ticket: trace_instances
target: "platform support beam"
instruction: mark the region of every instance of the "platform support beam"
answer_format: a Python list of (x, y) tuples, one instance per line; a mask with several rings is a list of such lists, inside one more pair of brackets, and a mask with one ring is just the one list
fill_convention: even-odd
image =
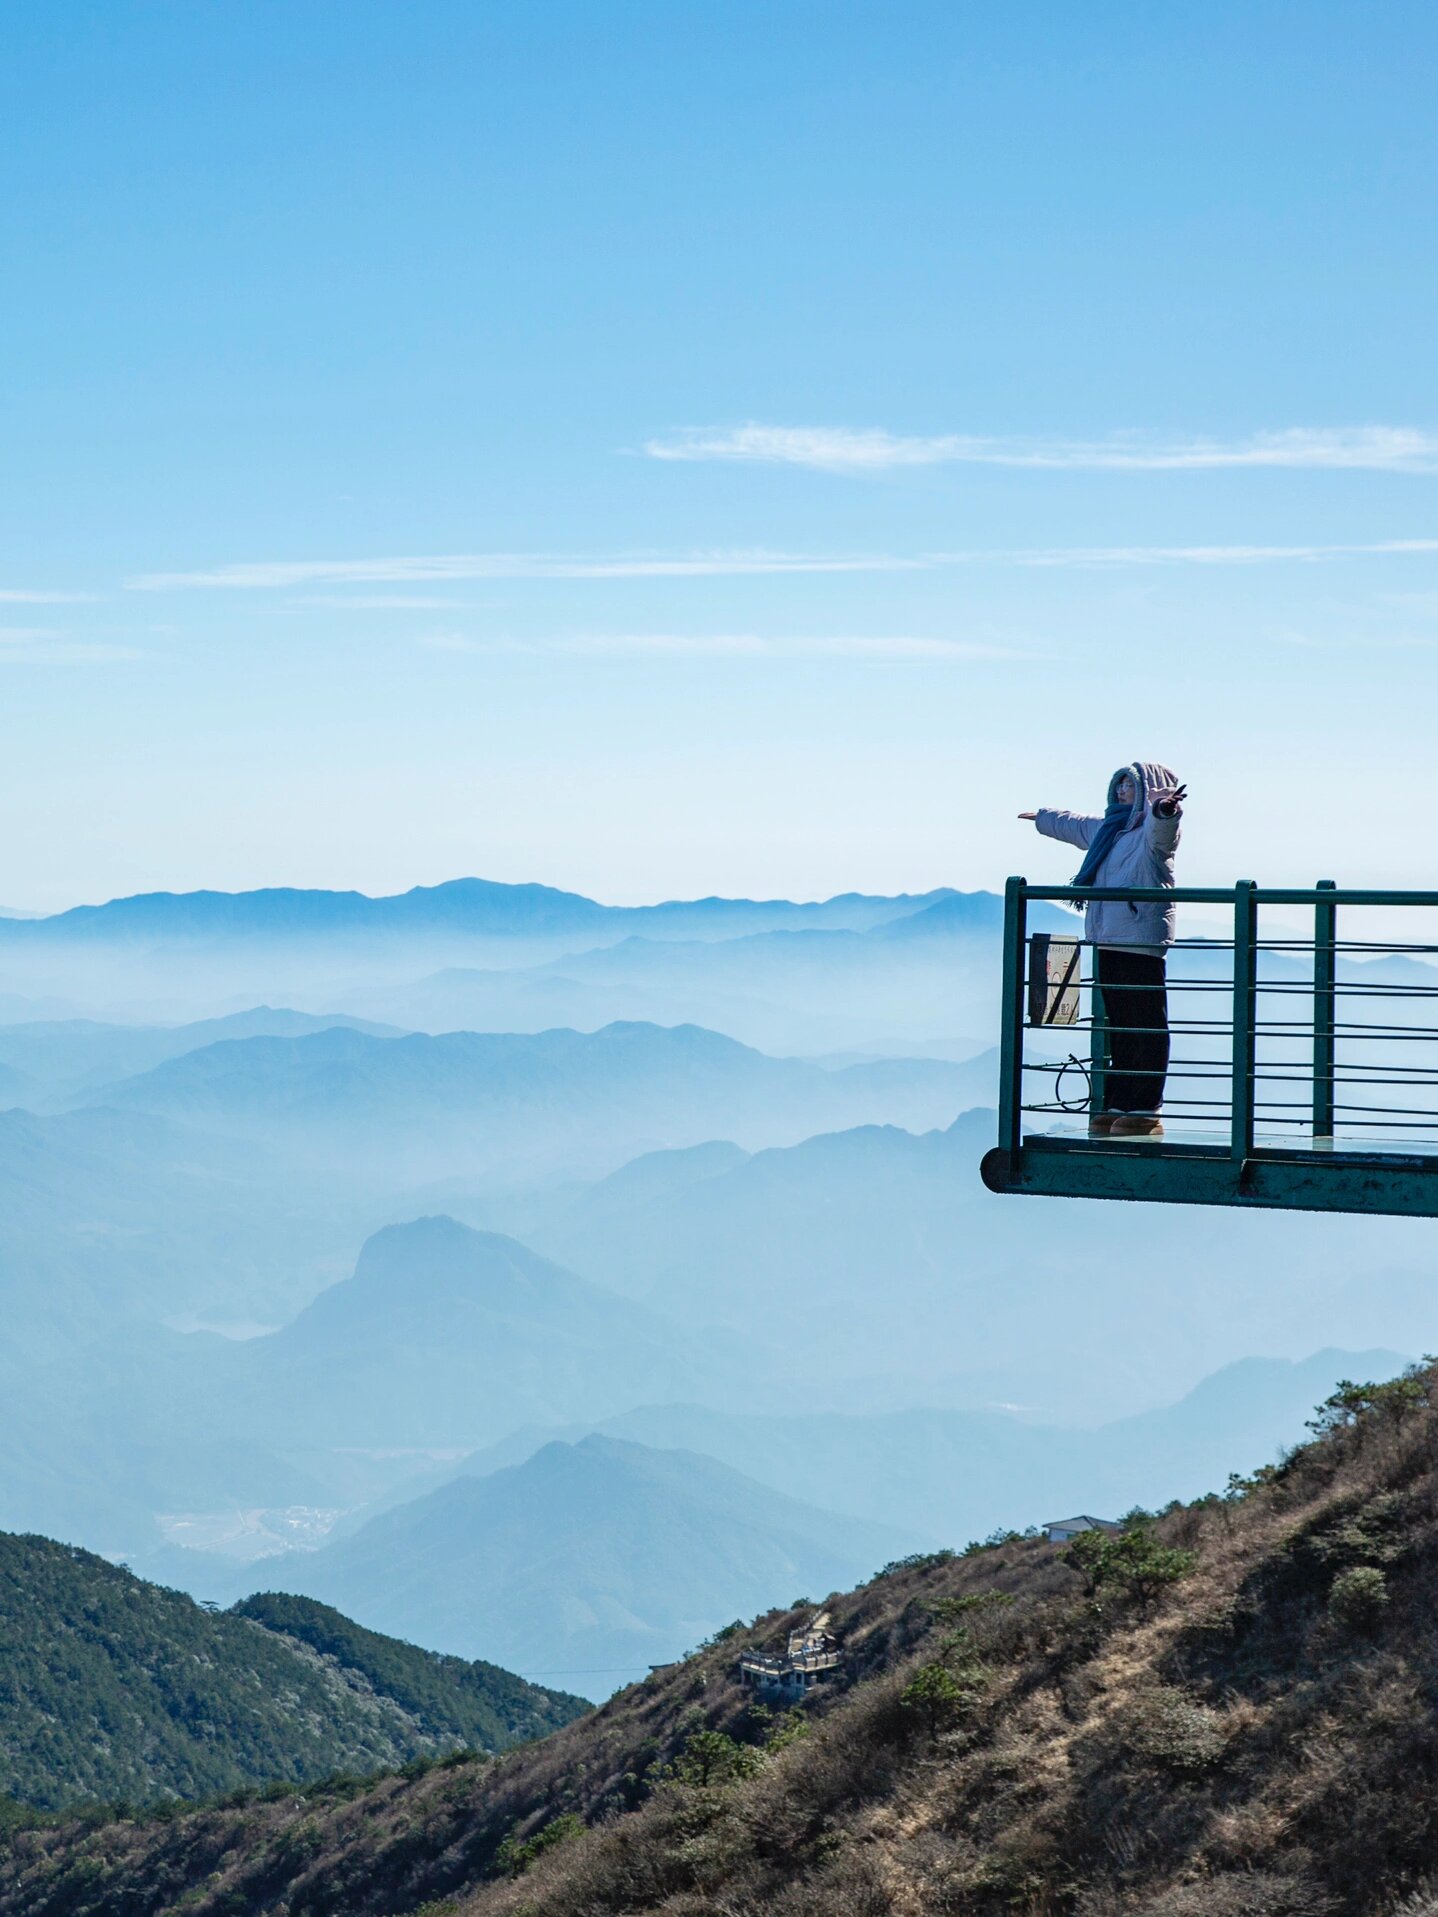
[[(1331, 898), (1318, 900), (1314, 909), (1313, 1085), (1312, 1126), (1314, 1139), (1331, 1139), (1334, 1133), (1336, 1048), (1335, 1037), (1336, 1007), (1336, 906)], [(1316, 890), (1331, 893), (1336, 889), (1334, 880), (1319, 881)]]
[(1194, 1148), (1140, 1145), (1126, 1150), (1106, 1140), (1063, 1140), (1029, 1137), (1017, 1164), (998, 1148), (987, 1153), (979, 1169), (990, 1191), (1071, 1198), (1438, 1217), (1438, 1159), (1413, 1155), (1336, 1152), (1287, 1154), (1262, 1148), (1240, 1166), (1223, 1147)]
[(1234, 894), (1231, 1113), (1230, 1155), (1240, 1165), (1252, 1157), (1254, 1141), (1256, 1044), (1257, 924), (1256, 881), (1239, 881)]
[(1022, 877), (1009, 877), (1005, 889), (1002, 996), (1003, 1015), (1000, 1038), (999, 1146), (1017, 1165), (1021, 1136), (1024, 1039), (1026, 940), (1026, 880)]

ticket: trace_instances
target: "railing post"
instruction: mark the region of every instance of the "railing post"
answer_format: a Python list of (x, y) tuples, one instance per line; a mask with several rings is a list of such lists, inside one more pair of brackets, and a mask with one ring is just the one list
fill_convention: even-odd
[(1254, 1137), (1256, 1042), (1257, 919), (1256, 882), (1240, 880), (1235, 887), (1234, 908), (1232, 1016), (1231, 1156), (1240, 1163), (1252, 1155)]
[(1098, 946), (1092, 946), (1091, 951), (1090, 1015), (1089, 1114), (1101, 1113), (1105, 1108), (1106, 1080), (1109, 1058), (1107, 1021), (1102, 989), (1098, 979)]
[(1016, 1168), (1021, 1139), (1025, 998), (1026, 937), (1026, 879), (1012, 876), (1006, 881), (1003, 947), (1002, 1019), (1000, 1036), (999, 1147), (1008, 1154), (1011, 1168)]
[[(1313, 1073), (1312, 1126), (1314, 1139), (1331, 1139), (1334, 1132), (1336, 1046), (1335, 1042), (1336, 904), (1321, 899), (1315, 904), (1314, 923)], [(1335, 881), (1318, 881), (1317, 891), (1334, 891)]]

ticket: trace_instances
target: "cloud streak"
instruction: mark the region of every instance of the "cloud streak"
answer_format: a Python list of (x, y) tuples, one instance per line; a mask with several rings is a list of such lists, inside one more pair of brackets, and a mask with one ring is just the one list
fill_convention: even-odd
[[(1437, 536), (1326, 543), (1074, 546), (963, 549), (906, 555), (878, 554), (716, 553), (632, 556), (567, 556), (507, 554), (438, 555), (375, 559), (241, 562), (202, 570), (139, 574), (125, 583), (133, 591), (284, 591), (308, 584), (340, 585), (478, 580), (505, 581), (692, 579), (748, 576), (909, 573), (968, 567), (1105, 569), (1180, 566), (1251, 566), (1280, 563), (1313, 563), (1352, 558), (1438, 555)], [(425, 596), (314, 595), (293, 604), (405, 611), (455, 609), (462, 603)]]
[(1110, 569), (1179, 566), (1253, 566), (1277, 563), (1318, 563), (1351, 557), (1418, 556), (1438, 554), (1438, 537), (1327, 544), (1071, 547), (959, 551), (926, 555), (926, 563), (934, 567), (998, 565), (1027, 568)]
[(64, 604), (92, 602), (97, 595), (86, 593), (16, 588), (0, 588), (0, 604)]
[(63, 628), (32, 626), (0, 626), (0, 667), (25, 663), (46, 664), (69, 664), (132, 661), (152, 656), (137, 648), (112, 642), (75, 639)]
[(806, 573), (842, 573), (910, 570), (923, 562), (884, 556), (831, 557), (767, 552), (714, 552), (673, 556), (646, 554), (590, 557), (536, 554), (488, 554), (413, 556), (360, 560), (264, 561), (224, 565), (206, 570), (141, 574), (125, 582), (131, 590), (152, 591), (205, 588), (230, 590), (290, 588), (321, 584), (433, 583), (467, 580), (559, 580), (711, 577)]
[(732, 658), (767, 659), (840, 658), (858, 660), (960, 662), (984, 660), (1014, 660), (1033, 656), (990, 644), (925, 636), (879, 635), (764, 636), (753, 634), (590, 634), (558, 636), (532, 641), (507, 638), (485, 640), (454, 633), (438, 633), (425, 636), (419, 643), (433, 650), (469, 653), (523, 653), (579, 657)]
[(297, 607), (373, 611), (450, 610), (461, 609), (466, 603), (462, 600), (442, 597), (401, 594), (334, 594), (311, 594), (296, 598), (292, 603)]
[(0, 668), (24, 664), (70, 664), (121, 663), (141, 660), (154, 656), (140, 649), (111, 643), (29, 638), (12, 631), (0, 634)]
[(753, 422), (726, 431), (694, 429), (645, 442), (644, 454), (661, 461), (754, 463), (791, 466), (836, 473), (861, 474), (940, 465), (970, 465), (1038, 470), (1135, 472), (1252, 469), (1343, 470), (1406, 473), (1438, 473), (1438, 432), (1406, 427), (1296, 428), (1229, 439), (1122, 434), (1098, 440), (1003, 437), (956, 434), (902, 435), (876, 429), (771, 426)]

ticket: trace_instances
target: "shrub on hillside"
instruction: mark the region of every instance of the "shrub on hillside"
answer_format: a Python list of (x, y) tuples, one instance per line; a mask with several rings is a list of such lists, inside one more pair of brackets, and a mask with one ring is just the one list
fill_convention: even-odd
[(938, 1659), (921, 1666), (900, 1695), (900, 1703), (905, 1709), (914, 1713), (926, 1726), (931, 1742), (936, 1742), (940, 1733), (959, 1713), (967, 1694), (959, 1679)]
[(1357, 1566), (1341, 1572), (1335, 1579), (1328, 1600), (1328, 1613), (1335, 1622), (1345, 1629), (1355, 1633), (1370, 1632), (1378, 1625), (1391, 1598), (1383, 1570), (1373, 1566)]
[(1411, 1366), (1397, 1378), (1380, 1383), (1341, 1380), (1333, 1392), (1318, 1408), (1306, 1427), (1321, 1439), (1336, 1431), (1364, 1426), (1401, 1425), (1409, 1415), (1429, 1402), (1429, 1373), (1425, 1366)]
[(1105, 1588), (1115, 1588), (1137, 1601), (1145, 1611), (1162, 1590), (1188, 1576), (1196, 1560), (1193, 1552), (1162, 1545), (1149, 1526), (1140, 1525), (1116, 1535), (1095, 1531), (1082, 1532), (1065, 1551), (1063, 1558), (1084, 1576), (1090, 1595), (1100, 1595)]
[(515, 1878), (524, 1873), (537, 1858), (558, 1845), (580, 1835), (585, 1828), (583, 1821), (575, 1814), (564, 1814), (548, 1822), (529, 1838), (522, 1840), (513, 1832), (500, 1845), (496, 1854), (496, 1862), (499, 1868)]
[(1210, 1768), (1221, 1760), (1227, 1743), (1220, 1715), (1170, 1685), (1157, 1685), (1141, 1691), (1133, 1702), (1123, 1726), (1125, 1742), (1140, 1755), (1176, 1771), (1196, 1773)]
[(867, 1582), (871, 1584), (898, 1573), (936, 1569), (954, 1561), (956, 1554), (953, 1549), (945, 1547), (932, 1551), (918, 1552), (887, 1562)]
[(680, 1753), (658, 1774), (666, 1781), (701, 1789), (731, 1784), (756, 1775), (765, 1762), (765, 1753), (755, 1746), (743, 1743), (718, 1730), (699, 1728), (691, 1730)]

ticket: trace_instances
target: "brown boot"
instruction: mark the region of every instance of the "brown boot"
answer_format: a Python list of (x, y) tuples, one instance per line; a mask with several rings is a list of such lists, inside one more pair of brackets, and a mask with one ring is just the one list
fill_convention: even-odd
[(1161, 1138), (1164, 1134), (1164, 1128), (1160, 1117), (1154, 1113), (1121, 1113), (1115, 1115), (1110, 1129), (1113, 1136)]
[(1114, 1129), (1116, 1120), (1121, 1115), (1111, 1112), (1090, 1113), (1088, 1125), (1089, 1137), (1108, 1136)]

